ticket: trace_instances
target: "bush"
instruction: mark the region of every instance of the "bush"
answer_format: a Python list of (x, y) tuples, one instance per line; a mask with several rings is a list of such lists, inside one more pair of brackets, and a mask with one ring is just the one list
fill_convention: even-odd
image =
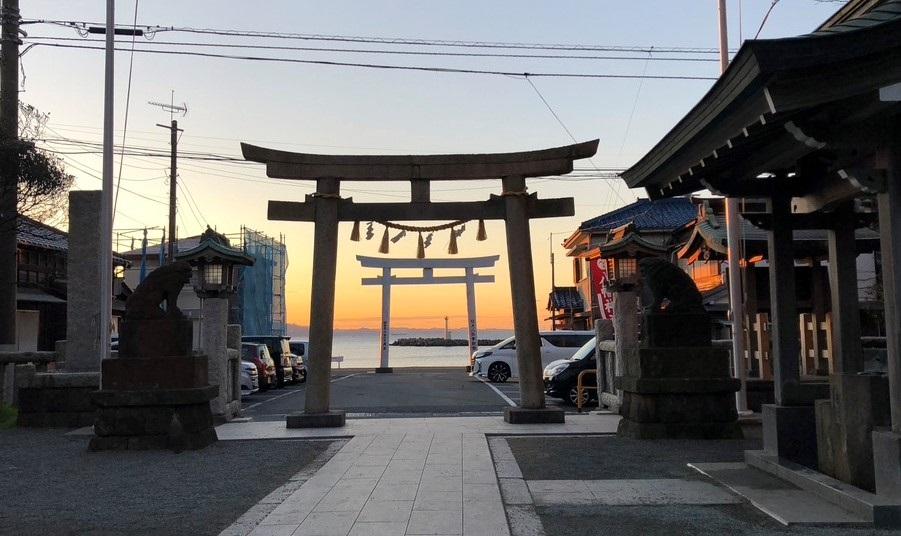
[(16, 425), (18, 412), (16, 408), (0, 404), (0, 429), (5, 429), (14, 428)]

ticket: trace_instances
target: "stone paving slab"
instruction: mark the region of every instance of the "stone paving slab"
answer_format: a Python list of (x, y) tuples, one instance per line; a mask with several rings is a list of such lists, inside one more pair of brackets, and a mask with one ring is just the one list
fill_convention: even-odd
[[(226, 423), (215, 428), (220, 440), (296, 438), (320, 438), (368, 436), (387, 434), (429, 434), (442, 433), (448, 435), (481, 434), (538, 435), (615, 434), (620, 419), (619, 415), (605, 414), (567, 415), (565, 424), (512, 425), (504, 422), (501, 416), (464, 417), (397, 418), (393, 419), (348, 419), (346, 426), (338, 428), (298, 429), (288, 429), (283, 421), (266, 421), (243, 423)], [(405, 444), (400, 450), (401, 460), (408, 457), (417, 458), (423, 455), (422, 441)], [(439, 450), (435, 457), (444, 452)]]
[(742, 463), (692, 463), (691, 467), (732, 490), (746, 499), (759, 509), (784, 525), (803, 525), (807, 526), (824, 525), (869, 526), (867, 521), (807, 491), (801, 489), (788, 482)]

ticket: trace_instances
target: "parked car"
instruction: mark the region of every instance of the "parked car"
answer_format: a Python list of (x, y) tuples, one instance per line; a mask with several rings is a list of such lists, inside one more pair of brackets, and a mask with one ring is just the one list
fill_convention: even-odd
[[(474, 364), (471, 374), (488, 379), (492, 382), (501, 383), (518, 376), (518, 370), (515, 347), (515, 337), (510, 337), (487, 349), (477, 350), (473, 355)], [(593, 331), (559, 331), (539, 332), (541, 343), (541, 355), (542, 367), (555, 360), (569, 358), (584, 344), (595, 335)]]
[(302, 340), (289, 340), (289, 347), (292, 354), (296, 355), (295, 370), (300, 370), (301, 374), (300, 381), (306, 381), (306, 375), (305, 360), (308, 355), (309, 347), (308, 341)]
[(261, 389), (266, 390), (275, 386), (277, 380), (275, 363), (272, 359), (269, 353), (268, 348), (265, 344), (255, 343), (242, 343), (241, 348), (241, 359), (254, 364), (257, 368), (259, 385)]
[(295, 357), (291, 354), (288, 342), (289, 338), (285, 336), (271, 335), (273, 336), (242, 336), (242, 342), (252, 342), (264, 344), (268, 347), (269, 353), (276, 365), (276, 384), (278, 388), (282, 387), (289, 381), (298, 381), (300, 376), (300, 371), (295, 375), (294, 365)]
[(259, 379), (257, 366), (252, 362), (241, 360), (241, 377), (240, 385), (242, 397), (247, 396), (256, 392), (259, 390)]
[[(576, 405), (578, 399), (577, 380), (580, 371), (596, 368), (596, 341), (593, 336), (589, 341), (584, 344), (571, 358), (554, 361), (544, 368), (543, 375), (546, 395), (562, 399), (568, 403)], [(592, 389), (582, 391), (582, 405), (590, 403), (597, 400), (597, 391)], [(583, 385), (596, 386), (596, 375), (590, 374), (583, 379)]]

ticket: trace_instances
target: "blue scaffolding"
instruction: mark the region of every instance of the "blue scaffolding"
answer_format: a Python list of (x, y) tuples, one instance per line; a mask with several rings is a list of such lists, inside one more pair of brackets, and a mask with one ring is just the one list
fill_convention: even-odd
[(276, 239), (265, 234), (242, 226), (241, 233), (241, 241), (244, 252), (255, 259), (254, 265), (242, 269), (239, 282), (242, 316), (242, 333), (249, 335), (283, 335), (287, 334), (286, 317), (285, 290), (286, 272), (288, 264), (287, 250), (282, 237)]

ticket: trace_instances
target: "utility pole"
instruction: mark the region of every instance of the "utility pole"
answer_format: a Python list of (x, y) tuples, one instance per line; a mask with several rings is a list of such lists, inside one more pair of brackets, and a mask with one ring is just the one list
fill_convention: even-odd
[(168, 222), (169, 220), (169, 234), (167, 252), (167, 263), (174, 262), (176, 239), (177, 241), (176, 230), (177, 189), (177, 153), (178, 133), (183, 130), (178, 128), (177, 120), (173, 118), (175, 112), (182, 112), (183, 116), (187, 112), (187, 108), (184, 104), (180, 106), (174, 105), (174, 90), (171, 94), (170, 104), (166, 104), (152, 101), (147, 103), (153, 105), (158, 106), (170, 113), (170, 125), (157, 124), (156, 126), (169, 129), (170, 131), (170, 184), (169, 207)]
[(16, 228), (18, 168), (18, 158), (16, 148), (18, 140), (18, 120), (19, 40), (18, 33), (20, 17), (18, 0), (3, 0), (0, 10), (0, 22), (2, 26), (0, 33), (0, 141), (3, 151), (0, 173), (0, 350), (16, 351), (16, 290), (17, 262), (16, 257), (17, 243)]
[[(736, 406), (739, 413), (747, 412), (746, 372), (744, 365), (744, 309), (741, 282), (741, 260), (740, 245), (741, 237), (738, 198), (726, 198), (727, 258), (729, 271), (728, 276), (730, 311), (732, 319), (732, 344), (733, 364), (735, 375), (740, 381), (740, 389), (736, 394)], [(721, 72), (725, 72), (729, 63), (726, 6), (726, 0), (718, 0), (720, 60)]]
[(99, 265), (100, 275), (100, 293), (99, 330), (101, 361), (110, 357), (110, 331), (112, 300), (112, 258), (113, 186), (114, 178), (113, 156), (114, 144), (113, 140), (114, 128), (114, 60), (115, 18), (115, 0), (107, 0), (105, 36), (105, 59), (103, 137), (102, 182), (100, 226), (100, 261)]
[[(553, 297), (555, 290), (555, 258), (553, 248), (553, 237), (554, 233), (549, 233), (549, 249), (550, 255), (551, 277), (551, 293)], [(552, 331), (556, 331), (556, 324), (555, 311), (553, 310), (551, 311), (552, 319)]]
[(445, 340), (449, 340), (450, 338), (449, 333), (448, 316), (445, 316), (444, 321), (445, 319)]

